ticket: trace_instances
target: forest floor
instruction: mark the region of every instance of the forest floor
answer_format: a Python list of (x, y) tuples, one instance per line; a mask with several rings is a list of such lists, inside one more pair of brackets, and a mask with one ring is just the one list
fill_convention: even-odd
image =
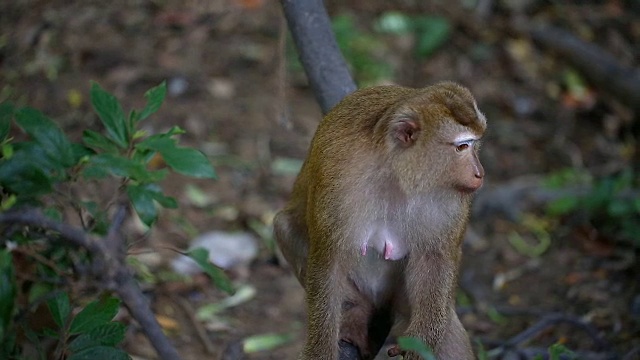
[[(130, 249), (158, 278), (145, 286), (155, 312), (184, 359), (223, 358), (237, 360), (246, 337), (273, 333), (289, 337), (280, 347), (245, 355), (249, 359), (295, 359), (304, 339), (304, 292), (295, 279), (270, 248), (269, 228), (274, 214), (285, 205), (296, 174), (292, 167), (303, 159), (321, 114), (302, 72), (290, 61), (295, 57), (281, 49), (284, 22), (277, 2), (260, 0), (164, 1), (67, 1), (16, 0), (0, 4), (0, 98), (41, 109), (77, 139), (85, 128), (100, 130), (100, 123), (91, 110), (88, 96), (91, 79), (116, 95), (127, 107), (142, 107), (144, 91), (166, 79), (170, 94), (159, 112), (146, 122), (145, 129), (152, 133), (178, 125), (186, 130), (180, 142), (199, 148), (211, 158), (219, 177), (216, 181), (192, 180), (173, 175), (162, 187), (180, 202), (179, 210), (164, 211), (156, 227)], [(535, 19), (562, 26), (603, 47), (624, 64), (637, 67), (640, 56), (640, 10), (617, 1), (587, 2), (580, 6), (531, 1), (478, 14), (457, 4), (446, 10), (409, 1), (396, 2), (351, 0), (326, 2), (332, 15), (347, 14), (354, 48), (366, 43), (374, 71), (356, 54), (347, 57), (369, 83), (394, 83), (417, 87), (443, 80), (455, 80), (470, 88), (490, 121), (481, 156), (487, 175), (465, 239), (460, 298), (462, 321), (474, 340), (488, 351), (542, 320), (551, 322), (518, 346), (544, 349), (559, 341), (571, 349), (597, 356), (609, 351), (620, 356), (640, 346), (640, 263), (636, 259), (638, 248), (610, 236), (593, 222), (549, 215), (536, 199), (508, 195), (497, 209), (489, 196), (502, 187), (553, 179), (556, 173), (608, 175), (630, 167), (629, 145), (634, 140), (624, 133), (633, 117), (628, 108), (583, 82), (580, 74), (567, 63), (535, 45), (530, 39), (507, 33), (500, 25), (520, 18)], [(170, 280), (168, 264), (177, 254), (167, 248), (187, 248), (194, 235), (214, 231), (249, 231), (262, 240), (257, 258), (229, 272), (236, 285), (254, 288), (254, 296), (203, 321), (194, 318), (198, 308), (227, 297), (199, 275), (189, 282)], [(413, 49), (419, 35), (380, 33), (374, 24), (391, 11), (408, 15), (445, 15), (453, 29), (447, 42), (429, 56), (416, 56)], [(134, 323), (124, 347), (138, 359), (153, 359), (155, 353)], [(541, 253), (513, 245), (516, 238), (532, 244), (551, 240)], [(592, 336), (574, 323), (553, 321), (558, 314), (587, 323)], [(139, 229), (132, 225), (132, 240)]]

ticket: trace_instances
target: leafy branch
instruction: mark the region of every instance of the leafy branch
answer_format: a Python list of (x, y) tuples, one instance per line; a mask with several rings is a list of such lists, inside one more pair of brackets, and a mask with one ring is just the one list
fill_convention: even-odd
[[(37, 280), (26, 297), (35, 298), (35, 293), (44, 292), (56, 332), (49, 328), (39, 333), (26, 329), (32, 342), (37, 343), (42, 336), (49, 336), (59, 341), (51, 354), (56, 359), (78, 359), (91, 353), (94, 358), (111, 359), (129, 358), (127, 354), (114, 347), (124, 338), (124, 325), (111, 321), (120, 303), (118, 299), (110, 298), (93, 301), (74, 317), (70, 315), (70, 299), (59, 289), (69, 283), (64, 274), (75, 273), (86, 276), (103, 292), (115, 293), (138, 322), (162, 359), (180, 359), (177, 351), (165, 336), (126, 261), (128, 244), (121, 227), (129, 217), (129, 203), (144, 224), (151, 228), (158, 218), (158, 207), (177, 208), (177, 201), (163, 193), (159, 184), (171, 171), (197, 178), (215, 178), (215, 172), (205, 155), (198, 150), (179, 146), (176, 136), (185, 132), (176, 126), (164, 133), (149, 134), (139, 129), (139, 124), (159, 109), (166, 95), (165, 83), (149, 90), (145, 95), (148, 104), (140, 111), (133, 110), (126, 116), (118, 100), (94, 82), (91, 88), (91, 102), (104, 127), (104, 132), (84, 130), (81, 143), (73, 143), (53, 121), (37, 110), (30, 108), (16, 108), (10, 103), (0, 103), (0, 281), (0, 358), (18, 357), (21, 350), (14, 333), (18, 325), (18, 301), (22, 287), (16, 284), (22, 275), (16, 269), (16, 254), (35, 254), (27, 257), (34, 262), (37, 276), (60, 279), (50, 288)], [(228, 292), (234, 291), (222, 270), (203, 260), (201, 264), (219, 287)], [(113, 195), (95, 194), (88, 200), (84, 199), (87, 183), (97, 183), (101, 189), (117, 188)], [(25, 141), (15, 141), (25, 135), (11, 134), (11, 128), (20, 128), (26, 136)], [(38, 246), (38, 253), (11, 250)], [(84, 190), (82, 199), (74, 192), (75, 188)], [(31, 301), (27, 308), (38, 306), (37, 301)]]

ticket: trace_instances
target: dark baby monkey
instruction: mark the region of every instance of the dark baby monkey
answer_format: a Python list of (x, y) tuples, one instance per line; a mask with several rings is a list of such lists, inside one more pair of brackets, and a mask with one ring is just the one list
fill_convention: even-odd
[[(388, 334), (418, 337), (433, 349), (438, 359), (464, 360), (474, 358), (468, 336), (455, 312), (455, 294), (463, 239), (473, 193), (483, 184), (484, 170), (478, 158), (479, 142), (486, 128), (486, 118), (478, 109), (474, 98), (466, 88), (451, 82), (444, 82), (421, 89), (414, 89), (395, 86), (381, 86), (359, 90), (343, 99), (320, 123), (312, 142), (308, 156), (295, 183), (291, 199), (286, 208), (278, 213), (274, 221), (275, 235), (283, 254), (306, 291), (308, 318), (307, 339), (301, 358), (338, 360), (341, 343), (357, 348), (361, 359), (372, 359), (381, 348)], [(419, 359), (417, 354), (406, 352), (405, 359)], [(389, 353), (398, 354), (398, 348), (392, 348)]]

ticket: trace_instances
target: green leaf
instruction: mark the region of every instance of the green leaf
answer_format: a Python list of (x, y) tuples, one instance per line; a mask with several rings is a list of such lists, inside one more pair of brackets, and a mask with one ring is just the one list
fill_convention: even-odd
[(295, 338), (294, 334), (290, 333), (284, 334), (280, 334), (269, 333), (265, 334), (262, 334), (251, 336), (243, 340), (243, 351), (246, 353), (255, 353), (255, 352), (272, 350), (285, 344), (292, 342)]
[(165, 98), (167, 90), (165, 80), (159, 85), (152, 88), (145, 93), (145, 97), (147, 100), (147, 104), (144, 108), (139, 115), (139, 122), (145, 119), (149, 116), (157, 111), (161, 106)]
[(138, 187), (140, 187), (142, 191), (148, 192), (151, 197), (161, 205), (166, 208), (178, 208), (178, 203), (174, 198), (167, 196), (162, 193), (162, 189), (156, 184), (146, 184)]
[(11, 122), (14, 112), (14, 105), (10, 102), (4, 102), (0, 104), (0, 142), (3, 142), (7, 137), (9, 133)]
[(416, 54), (421, 58), (426, 58), (430, 56), (450, 38), (452, 28), (448, 18), (437, 16), (423, 16), (414, 19), (414, 26), (417, 37)]
[(91, 93), (91, 101), (94, 108), (106, 129), (109, 136), (119, 147), (126, 148), (128, 143), (128, 138), (126, 121), (126, 117), (120, 104), (116, 98), (104, 90), (99, 84), (92, 82)]
[(75, 156), (70, 142), (66, 136), (56, 124), (37, 110), (30, 108), (24, 108), (17, 111), (15, 115), (17, 124), (25, 130), (37, 143), (41, 144), (46, 155), (53, 161), (59, 162), (64, 167), (69, 167), (75, 165)]
[(161, 153), (166, 163), (175, 171), (182, 174), (198, 178), (215, 178), (216, 176), (215, 172), (209, 161), (203, 153), (194, 149), (188, 148), (174, 148), (176, 149), (163, 153)]
[(69, 345), (70, 350), (75, 353), (87, 348), (103, 345), (106, 346), (115, 346), (124, 340), (127, 327), (123, 324), (118, 322), (111, 322), (97, 327), (88, 332), (82, 334), (75, 338)]
[(157, 217), (157, 210), (153, 201), (157, 202), (165, 208), (178, 208), (178, 203), (174, 198), (166, 196), (162, 193), (160, 187), (155, 184), (145, 184), (141, 185), (129, 185), (127, 188), (128, 195), (133, 204), (136, 211), (142, 220), (147, 226), (151, 226), (155, 221)]
[(59, 328), (63, 328), (71, 311), (69, 299), (66, 293), (60, 292), (53, 298), (48, 300), (47, 303), (53, 319)]
[(79, 313), (75, 317), (72, 322), (70, 328), (70, 334), (75, 334), (84, 333), (110, 322), (117, 313), (120, 304), (120, 300), (116, 298), (111, 297), (109, 298), (103, 299), (91, 302)]
[(0, 186), (1, 186), (19, 195), (30, 197), (35, 197), (39, 195), (50, 193), (53, 189), (51, 180), (49, 176), (43, 172), (42, 168), (32, 163), (23, 160), (22, 156), (13, 156), (10, 160), (4, 161), (0, 161)]
[(84, 130), (82, 139), (84, 143), (89, 147), (95, 149), (104, 151), (112, 153), (118, 153), (118, 147), (113, 141), (101, 134), (90, 130)]
[(142, 185), (129, 185), (126, 190), (129, 198), (132, 203), (137, 214), (145, 225), (150, 226), (156, 221), (158, 214), (153, 195)]
[(136, 147), (142, 149), (146, 149), (158, 151), (161, 154), (167, 165), (177, 172), (185, 175), (200, 178), (215, 178), (216, 175), (212, 166), (204, 154), (194, 149), (177, 147), (175, 140), (163, 135), (162, 137), (151, 137), (140, 143)]
[(75, 353), (79, 352), (88, 348), (94, 347), (101, 346), (99, 340), (93, 337), (87, 333), (83, 333), (74, 338), (68, 346), (68, 348), (71, 353)]
[(127, 360), (132, 358), (126, 353), (122, 350), (113, 347), (107, 346), (97, 346), (85, 349), (68, 357), (67, 356), (67, 360)]
[(634, 206), (632, 201), (628, 199), (612, 199), (610, 203), (607, 206), (607, 212), (609, 216), (614, 217), (620, 217), (620, 218), (628, 216), (632, 216), (634, 212)]
[(376, 22), (376, 30), (381, 32), (386, 33), (397, 35), (403, 35), (407, 33), (411, 30), (411, 18), (403, 13), (396, 11), (385, 12)]
[(162, 180), (167, 174), (167, 170), (151, 171), (147, 170), (143, 164), (115, 154), (104, 153), (91, 157), (87, 165), (83, 171), (83, 175), (87, 178), (104, 178), (112, 174), (117, 176), (126, 177), (142, 182), (156, 182)]
[(579, 199), (576, 197), (565, 197), (563, 198), (559, 198), (551, 202), (547, 206), (547, 213), (552, 216), (558, 216), (567, 214), (573, 211), (578, 207), (579, 203)]
[(197, 319), (203, 321), (208, 322), (212, 320), (221, 312), (226, 309), (240, 305), (249, 301), (255, 297), (257, 291), (256, 291), (255, 287), (245, 285), (237, 289), (234, 294), (219, 301), (214, 303), (208, 303), (199, 308), (195, 314)]
[(396, 340), (398, 340), (398, 344), (402, 350), (412, 351), (420, 355), (423, 359), (428, 360), (436, 360), (435, 356), (430, 348), (421, 340), (417, 338), (413, 337), (400, 337)]
[(563, 345), (558, 343), (551, 345), (548, 350), (549, 355), (551, 360), (560, 360), (562, 355), (566, 355), (565, 359), (566, 358), (573, 359), (577, 359), (577, 358), (576, 354), (568, 349)]
[(231, 282), (226, 275), (223, 270), (219, 268), (213, 264), (209, 261), (209, 255), (208, 250), (201, 248), (196, 248), (189, 251), (186, 255), (193, 259), (207, 274), (213, 281), (216, 286), (229, 294), (233, 294), (235, 291)]
[(0, 340), (7, 334), (13, 315), (16, 295), (15, 272), (14, 266), (12, 260), (12, 254), (6, 248), (0, 249)]

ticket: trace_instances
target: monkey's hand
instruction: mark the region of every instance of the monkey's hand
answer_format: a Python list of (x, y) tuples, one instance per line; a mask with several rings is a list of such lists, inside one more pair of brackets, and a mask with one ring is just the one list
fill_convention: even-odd
[(394, 345), (388, 349), (387, 353), (389, 357), (395, 357), (400, 355), (404, 356), (405, 355), (405, 351), (401, 350), (398, 345)]

